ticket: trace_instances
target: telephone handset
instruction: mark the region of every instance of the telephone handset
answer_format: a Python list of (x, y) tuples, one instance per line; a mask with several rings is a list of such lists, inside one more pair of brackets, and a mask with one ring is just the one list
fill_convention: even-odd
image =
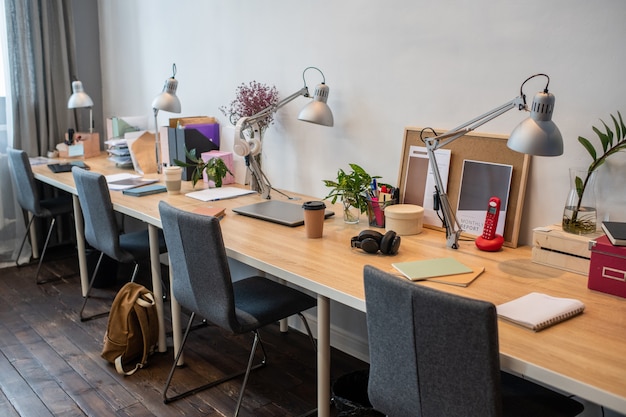
[(495, 234), (498, 222), (499, 215), (501, 202), (498, 197), (491, 197), (488, 203), (488, 207), (485, 220), (483, 229), (482, 238), (488, 240), (492, 240), (495, 238)]
[(500, 211), (501, 201), (499, 198), (494, 196), (489, 201), (482, 235), (476, 238), (475, 243), (478, 248), (484, 251), (499, 251), (504, 242), (504, 238), (500, 235), (496, 234), (496, 230)]

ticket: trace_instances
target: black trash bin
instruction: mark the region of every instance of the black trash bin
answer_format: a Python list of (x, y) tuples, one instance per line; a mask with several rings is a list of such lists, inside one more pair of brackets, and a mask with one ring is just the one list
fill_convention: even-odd
[(338, 411), (338, 417), (384, 417), (386, 415), (374, 409), (369, 401), (367, 392), (368, 386), (369, 370), (365, 369), (346, 374), (338, 378), (332, 385), (332, 394), (333, 400)]

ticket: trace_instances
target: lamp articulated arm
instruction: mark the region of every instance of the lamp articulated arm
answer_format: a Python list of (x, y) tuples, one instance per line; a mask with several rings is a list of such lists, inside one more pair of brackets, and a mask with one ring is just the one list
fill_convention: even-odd
[(462, 228), (452, 210), (449, 201), (439, 170), (436, 159), (435, 152), (439, 149), (472, 131), (499, 116), (516, 107), (520, 110), (524, 110), (526, 106), (525, 100), (523, 96), (519, 96), (514, 99), (443, 134), (436, 136), (423, 139), (427, 149), (427, 152), (433, 172), (436, 186), (436, 191), (443, 216), (444, 226), (446, 230), (447, 247), (458, 249), (458, 241), (462, 232)]

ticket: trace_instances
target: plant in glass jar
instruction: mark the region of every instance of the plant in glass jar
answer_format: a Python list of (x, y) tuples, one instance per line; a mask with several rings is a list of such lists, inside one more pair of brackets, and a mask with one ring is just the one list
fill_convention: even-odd
[(324, 184), (331, 189), (328, 194), (324, 199), (331, 199), (333, 205), (339, 198), (343, 204), (344, 221), (347, 223), (358, 223), (360, 214), (366, 212), (367, 208), (367, 198), (368, 194), (371, 189), (372, 179), (382, 178), (379, 176), (370, 176), (363, 168), (356, 164), (352, 163), (348, 165), (352, 168), (352, 172), (347, 172), (342, 169), (338, 170), (336, 180), (323, 180)]
[(596, 127), (592, 127), (601, 144), (601, 151), (597, 151), (594, 145), (586, 138), (579, 136), (578, 140), (591, 156), (592, 162), (587, 169), (570, 169), (571, 183), (571, 189), (565, 205), (562, 224), (563, 230), (570, 233), (579, 234), (592, 233), (596, 231), (596, 213), (595, 198), (593, 189), (597, 170), (606, 160), (609, 156), (626, 149), (626, 127), (619, 111), (616, 116), (611, 115), (615, 132), (602, 120), (604, 131)]

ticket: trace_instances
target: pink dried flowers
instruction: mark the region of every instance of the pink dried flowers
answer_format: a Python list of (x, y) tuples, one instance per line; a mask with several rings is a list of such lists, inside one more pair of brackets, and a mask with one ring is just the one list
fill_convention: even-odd
[[(228, 118), (234, 126), (241, 117), (249, 117), (270, 106), (275, 105), (278, 101), (278, 92), (275, 86), (270, 86), (256, 81), (252, 81), (247, 84), (243, 83), (237, 87), (236, 94), (236, 98), (227, 106), (223, 106), (218, 109)], [(273, 121), (273, 112), (269, 112), (268, 115), (259, 121), (259, 126), (263, 132)]]

